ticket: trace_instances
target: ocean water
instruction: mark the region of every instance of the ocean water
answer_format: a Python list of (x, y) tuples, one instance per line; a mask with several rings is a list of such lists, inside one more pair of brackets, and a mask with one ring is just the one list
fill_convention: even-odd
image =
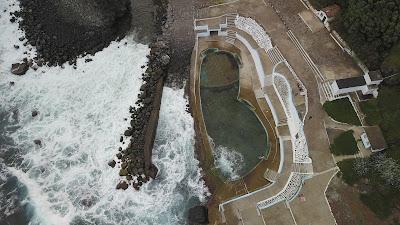
[[(208, 194), (207, 188), (202, 180), (198, 163), (194, 155), (194, 139), (193, 120), (185, 110), (187, 102), (183, 89), (164, 88), (159, 124), (153, 154), (153, 161), (160, 170), (158, 178), (142, 186), (141, 191), (134, 191), (132, 187), (125, 191), (114, 189), (119, 180), (118, 169), (113, 169), (106, 164), (113, 158), (121, 144), (119, 138), (129, 124), (129, 106), (134, 104), (142, 82), (139, 75), (147, 68), (139, 68), (146, 63), (146, 56), (149, 52), (148, 46), (135, 43), (130, 35), (119, 42), (113, 42), (109, 47), (91, 57), (93, 62), (84, 63), (86, 57), (78, 60), (77, 70), (66, 64), (65, 68), (53, 67), (41, 67), (37, 71), (29, 70), (25, 76), (13, 76), (9, 71), (11, 64), (22, 60), (24, 50), (34, 55), (34, 49), (30, 51), (17, 40), (23, 35), (17, 25), (9, 22), (9, 10), (18, 6), (8, 6), (14, 1), (0, 1), (0, 180), (0, 224), (20, 225), (25, 224), (108, 224), (167, 224), (186, 224), (186, 213), (188, 208), (205, 200)], [(33, 109), (39, 111), (38, 116), (32, 118), (31, 113)], [(42, 146), (36, 146), (33, 141), (37, 139), (41, 140)], [(13, 44), (18, 44), (20, 49), (14, 50)], [(9, 82), (16, 82), (12, 87)]]

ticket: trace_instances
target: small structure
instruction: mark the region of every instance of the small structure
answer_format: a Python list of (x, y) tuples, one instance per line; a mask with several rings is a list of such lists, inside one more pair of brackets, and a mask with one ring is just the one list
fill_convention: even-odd
[(339, 95), (360, 91), (364, 95), (371, 95), (371, 94), (375, 97), (379, 96), (378, 95), (378, 88), (379, 84), (383, 81), (382, 75), (381, 75), (380, 71), (371, 71), (366, 74), (367, 75), (362, 76), (343, 79), (335, 80), (331, 85), (332, 91), (334, 95)]
[(382, 132), (379, 126), (366, 126), (368, 127), (364, 127), (364, 133), (361, 134), (361, 139), (366, 149), (370, 149), (373, 152), (378, 152), (383, 150), (387, 148), (387, 144), (385, 140)]
[(341, 9), (339, 5), (335, 4), (322, 8), (321, 10), (316, 11), (316, 14), (320, 20), (324, 23), (332, 21), (335, 16), (339, 13), (340, 9)]

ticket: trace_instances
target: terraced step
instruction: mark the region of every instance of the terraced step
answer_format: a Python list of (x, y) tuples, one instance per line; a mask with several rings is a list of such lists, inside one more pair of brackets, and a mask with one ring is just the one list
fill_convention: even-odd
[(264, 174), (264, 179), (265, 179), (271, 182), (275, 182), (277, 179), (279, 174), (275, 171), (273, 170), (267, 169)]
[(267, 50), (267, 54), (271, 62), (275, 65), (281, 62), (285, 61), (285, 59), (282, 55), (278, 48), (275, 46), (274, 48)]

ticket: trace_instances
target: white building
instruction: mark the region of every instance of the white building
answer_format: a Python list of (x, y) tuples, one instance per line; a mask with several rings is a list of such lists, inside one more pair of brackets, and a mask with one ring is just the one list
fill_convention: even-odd
[(366, 74), (366, 75), (362, 76), (336, 80), (333, 82), (331, 84), (332, 91), (334, 95), (340, 95), (359, 91), (364, 95), (372, 95), (377, 98), (378, 92), (378, 87), (379, 85), (383, 80), (381, 73), (378, 71), (371, 71)]

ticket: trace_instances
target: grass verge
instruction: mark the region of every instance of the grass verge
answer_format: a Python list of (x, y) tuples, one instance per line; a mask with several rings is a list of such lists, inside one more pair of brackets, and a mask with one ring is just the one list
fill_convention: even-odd
[(361, 126), (361, 123), (353, 107), (348, 98), (343, 98), (332, 101), (328, 101), (324, 103), (323, 107), (330, 117), (339, 122), (347, 123), (352, 125)]
[(334, 139), (334, 143), (330, 145), (331, 152), (335, 155), (353, 155), (359, 152), (358, 146), (356, 141), (353, 135), (353, 131), (349, 130), (342, 133), (337, 137)]

